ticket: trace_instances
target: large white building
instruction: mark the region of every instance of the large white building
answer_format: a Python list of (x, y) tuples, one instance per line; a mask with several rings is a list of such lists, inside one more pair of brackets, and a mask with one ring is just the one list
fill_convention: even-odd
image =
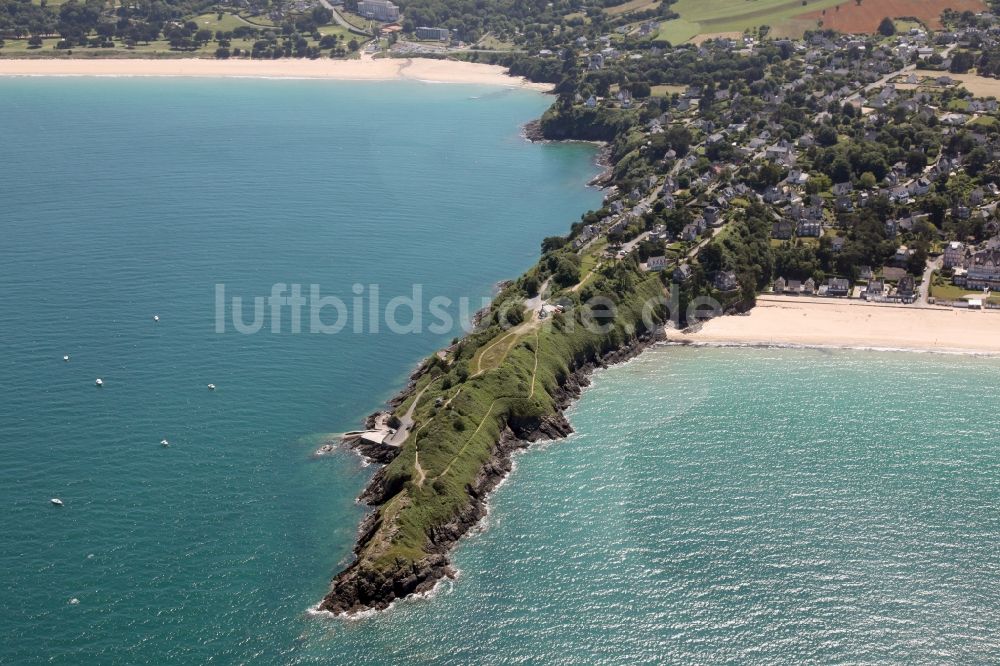
[(359, 0), (357, 10), (360, 15), (367, 18), (385, 22), (397, 21), (399, 17), (399, 7), (389, 0)]

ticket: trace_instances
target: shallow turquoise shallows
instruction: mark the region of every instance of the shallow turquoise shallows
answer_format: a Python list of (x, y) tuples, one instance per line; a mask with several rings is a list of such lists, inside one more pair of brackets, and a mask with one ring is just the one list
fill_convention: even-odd
[(538, 95), (466, 87), (269, 81), (1, 80), (0, 337), (0, 507), (0, 664), (427, 664), (894, 663), (991, 662), (1000, 649), (1000, 441), (993, 412), (1000, 399), (1000, 359), (915, 354), (663, 347), (600, 374), (569, 415), (578, 433), (520, 455), (512, 478), (494, 495), (486, 529), (464, 541), (454, 556), (462, 575), (428, 599), (408, 601), (374, 617), (346, 622), (309, 614), (349, 555), (361, 509), (352, 501), (371, 473), (349, 454), (311, 458), (324, 433), (347, 430), (400, 386), (414, 363), (453, 335), (214, 333), (214, 284), (225, 283), (231, 295), (267, 296), (274, 282), (313, 284), (349, 299), (353, 283), (380, 283), (385, 300), (420, 281), (428, 294), (481, 296), (534, 261), (540, 237), (561, 232), (600, 196), (582, 185), (594, 171), (590, 148), (524, 144), (516, 129), (549, 102)]

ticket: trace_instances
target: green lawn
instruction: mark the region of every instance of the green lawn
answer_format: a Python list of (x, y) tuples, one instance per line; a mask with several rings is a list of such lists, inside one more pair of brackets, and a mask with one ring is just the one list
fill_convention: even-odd
[[(167, 58), (198, 57), (214, 57), (219, 46), (214, 40), (195, 50), (185, 51), (172, 50), (167, 40), (157, 40), (147, 44), (139, 44), (130, 49), (118, 42), (114, 48), (93, 48), (76, 46), (70, 52), (54, 49), (60, 38), (48, 38), (43, 40), (42, 48), (28, 48), (27, 39), (7, 39), (4, 46), (0, 50), (0, 57), (66, 57), (83, 58), (96, 57), (135, 58), (144, 57)], [(206, 13), (194, 18), (199, 27), (208, 29), (214, 32), (218, 30), (229, 31), (246, 23), (238, 17), (227, 13), (219, 20), (216, 13)], [(345, 44), (358, 37), (339, 25), (331, 24), (319, 28), (320, 35), (336, 35)], [(256, 38), (231, 40), (231, 49), (251, 50)], [(329, 57), (329, 52), (323, 51), (323, 57)], [(267, 29), (262, 26), (253, 26), (262, 29)]]
[(477, 45), (478, 48), (486, 50), (514, 50), (516, 47), (513, 43), (504, 41), (491, 34), (488, 34), (479, 41)]
[(894, 19), (894, 23), (897, 33), (903, 34), (907, 33), (912, 29), (924, 29), (925, 27), (921, 22), (907, 19)]
[(371, 21), (356, 14), (345, 11), (341, 9), (340, 12), (341, 16), (349, 23), (354, 26), (363, 30), (369, 30)]
[(975, 294), (976, 292), (960, 287), (952, 285), (939, 285), (931, 284), (930, 295), (938, 300), (953, 301), (961, 300), (963, 296)]
[[(198, 49), (187, 51), (171, 50), (168, 42), (164, 40), (153, 41), (149, 44), (140, 44), (130, 50), (119, 43), (113, 48), (74, 47), (70, 52), (55, 49), (55, 45), (59, 42), (59, 38), (43, 39), (43, 47), (35, 49), (28, 48), (27, 40), (6, 40), (5, 46), (0, 51), (0, 57), (71, 57), (78, 58), (101, 57), (137, 58), (142, 57), (214, 57), (218, 44), (213, 41)], [(253, 40), (232, 39), (231, 48), (252, 49)]]
[(700, 34), (727, 32), (740, 32), (763, 25), (775, 26), (803, 13), (834, 6), (844, 0), (808, 0), (804, 6), (802, 0), (679, 0), (670, 8), (680, 15), (679, 19), (665, 21), (662, 25), (658, 36), (675, 44), (683, 43)]
[(242, 26), (251, 26), (249, 22), (239, 17), (229, 13), (222, 13), (222, 17), (220, 20), (217, 13), (206, 13), (191, 19), (198, 25), (199, 29), (206, 28), (214, 31), (231, 31)]
[(675, 93), (682, 93), (686, 90), (686, 86), (680, 85), (667, 85), (657, 85), (651, 86), (651, 96), (661, 96), (665, 97)]
[(974, 119), (970, 122), (970, 125), (979, 125), (988, 128), (996, 126), (998, 123), (997, 119), (991, 116), (981, 116)]

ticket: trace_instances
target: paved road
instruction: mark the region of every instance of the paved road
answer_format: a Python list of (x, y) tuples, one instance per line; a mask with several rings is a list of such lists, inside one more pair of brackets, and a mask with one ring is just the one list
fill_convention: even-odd
[(415, 397), (407, 411), (400, 420), (401, 424), (397, 430), (385, 440), (390, 446), (401, 446), (406, 439), (413, 426), (414, 422), (412, 417), (415, 409), (420, 399), (429, 386), (427, 385)]
[(923, 280), (920, 286), (919, 303), (924, 306), (929, 305), (928, 301), (932, 274), (935, 270), (940, 270), (943, 265), (943, 258), (939, 258), (933, 261), (929, 260), (925, 271), (923, 275)]
[(368, 37), (372, 37), (371, 33), (356, 27), (345, 20), (336, 7), (327, 0), (320, 0), (320, 4), (332, 12), (334, 20), (337, 24), (351, 32), (360, 35)]

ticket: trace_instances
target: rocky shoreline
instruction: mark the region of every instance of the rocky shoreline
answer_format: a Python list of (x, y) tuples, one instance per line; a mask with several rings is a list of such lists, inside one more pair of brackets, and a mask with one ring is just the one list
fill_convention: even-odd
[(612, 171), (613, 165), (611, 158), (611, 147), (609, 143), (602, 141), (570, 140), (554, 140), (546, 138), (542, 129), (540, 120), (536, 119), (528, 122), (522, 128), (522, 136), (527, 140), (533, 143), (542, 143), (555, 142), (560, 143), (575, 142), (591, 144), (598, 147), (598, 153), (595, 159), (595, 164), (602, 169), (601, 173), (594, 177), (586, 184), (591, 187), (606, 188), (613, 185)]
[[(472, 483), (467, 486), (468, 503), (450, 522), (433, 528), (427, 536), (429, 554), (419, 561), (399, 564), (398, 568), (383, 571), (358, 567), (357, 560), (334, 578), (330, 590), (319, 605), (319, 609), (338, 615), (351, 615), (370, 610), (385, 610), (396, 600), (430, 591), (440, 580), (456, 577), (448, 555), (461, 539), (486, 516), (488, 496), (511, 471), (513, 453), (528, 446), (533, 442), (563, 438), (574, 432), (563, 412), (581, 395), (582, 389), (590, 384), (590, 376), (594, 370), (629, 360), (660, 340), (661, 336), (646, 334), (617, 349), (586, 362), (569, 374), (555, 396), (557, 411), (549, 416), (519, 423), (506, 423), (490, 457)], [(394, 489), (386, 488), (384, 466), (374, 475), (358, 500), (370, 506), (378, 506), (392, 496)], [(356, 557), (375, 535), (380, 526), (379, 513), (373, 510), (361, 523), (354, 551)], [(401, 404), (413, 392), (414, 380), (390, 402), (391, 406)], [(378, 457), (368, 459), (384, 464)], [(420, 368), (411, 379), (419, 378)], [(366, 451), (356, 448), (364, 456)]]

